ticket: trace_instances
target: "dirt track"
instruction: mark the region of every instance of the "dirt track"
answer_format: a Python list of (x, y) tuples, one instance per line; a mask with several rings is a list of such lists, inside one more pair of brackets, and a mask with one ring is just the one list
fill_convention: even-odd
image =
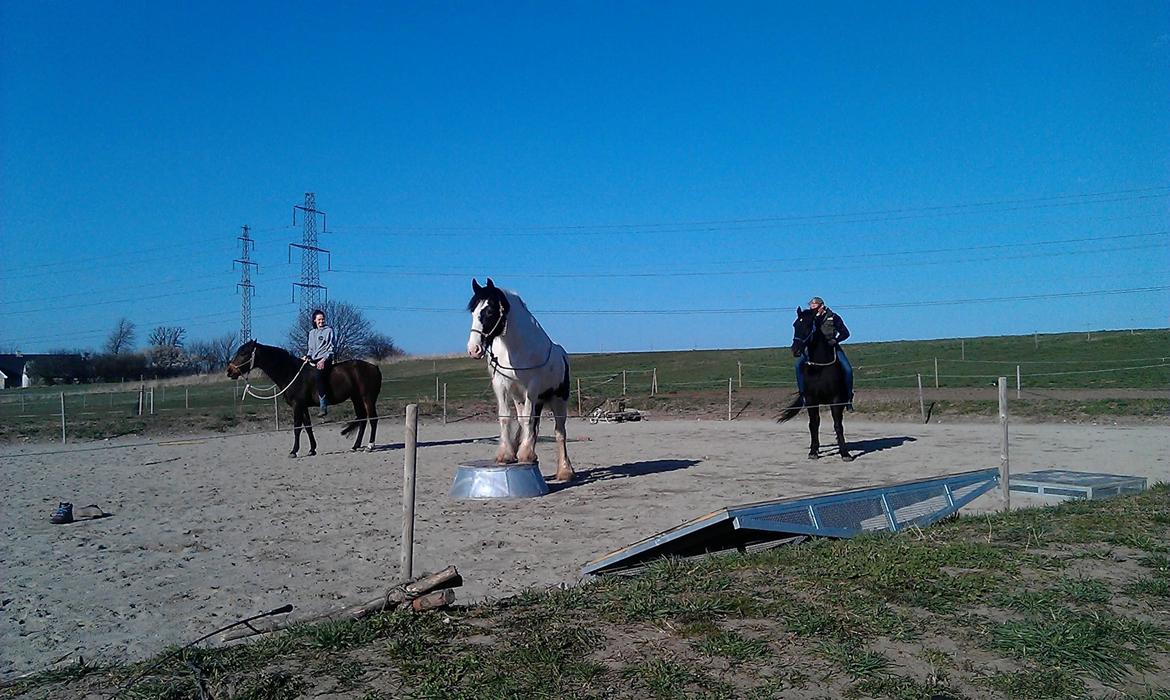
[[(394, 583), (398, 572), (402, 459), (401, 443), (352, 455), (335, 431), (320, 431), (321, 455), (289, 461), (287, 435), (201, 436), (155, 445), (41, 455), (50, 445), (0, 448), (4, 577), (0, 594), (0, 675), (6, 678), (82, 655), (89, 661), (144, 657), (243, 616), (292, 602), (300, 616), (324, 611), (347, 599), (372, 597)], [(817, 463), (806, 460), (807, 432), (802, 420), (780, 426), (768, 421), (657, 421), (605, 425), (570, 423), (570, 451), (580, 479), (542, 498), (523, 501), (455, 501), (446, 496), (457, 463), (492, 456), (493, 424), (421, 425), (420, 440), (437, 443), (419, 450), (416, 571), (456, 564), (466, 579), (459, 600), (508, 596), (526, 587), (572, 584), (587, 560), (722, 506), (994, 466), (999, 464), (998, 427), (992, 423), (933, 424), (851, 421), (847, 435), (859, 459), (846, 465), (831, 454)], [(1021, 425), (1013, 426), (1011, 453), (1014, 472), (1051, 467), (1132, 474), (1170, 481), (1170, 433), (1165, 426)], [(49, 525), (48, 517), (58, 500), (103, 506), (113, 517), (63, 526)], [(400, 439), (402, 426), (383, 422), (382, 441)], [(542, 442), (539, 450), (550, 474), (554, 446)], [(998, 505), (990, 495), (973, 505), (975, 511)]]

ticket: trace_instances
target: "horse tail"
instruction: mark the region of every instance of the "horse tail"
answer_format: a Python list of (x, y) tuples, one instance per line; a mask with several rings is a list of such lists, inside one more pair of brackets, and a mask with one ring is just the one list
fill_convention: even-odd
[(790, 405), (785, 408), (775, 422), (782, 423), (788, 421), (800, 413), (804, 407), (804, 403), (801, 396), (797, 394)]

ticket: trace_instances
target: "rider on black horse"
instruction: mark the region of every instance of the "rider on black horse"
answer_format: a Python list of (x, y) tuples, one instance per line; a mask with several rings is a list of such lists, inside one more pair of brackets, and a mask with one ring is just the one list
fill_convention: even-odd
[[(835, 347), (837, 359), (843, 369), (849, 402), (846, 406), (847, 410), (852, 411), (853, 383), (853, 370), (849, 361), (839, 344), (851, 336), (842, 318), (826, 306), (822, 298), (814, 296), (808, 303), (809, 308), (816, 312), (815, 322), (816, 330), (822, 333), (829, 344)], [(802, 367), (808, 361), (807, 350), (796, 359), (795, 368), (797, 387), (803, 400), (805, 397), (805, 387)]]

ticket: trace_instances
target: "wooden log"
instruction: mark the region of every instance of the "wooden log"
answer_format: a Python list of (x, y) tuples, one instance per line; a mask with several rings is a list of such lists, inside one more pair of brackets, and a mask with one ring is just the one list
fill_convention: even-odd
[(446, 606), (455, 600), (455, 592), (451, 589), (447, 588), (431, 592), (421, 596), (411, 601), (411, 607), (415, 612), (419, 612), (441, 608)]
[(454, 599), (454, 592), (448, 589), (462, 585), (462, 578), (454, 565), (440, 571), (423, 577), (391, 589), (381, 596), (363, 603), (349, 606), (311, 617), (299, 619), (269, 619), (259, 620), (246, 627), (237, 628), (222, 635), (219, 641), (224, 642), (277, 631), (296, 625), (343, 620), (356, 620), (375, 613), (395, 609), (425, 596), (436, 589), (447, 589), (451, 599), (441, 604), (435, 604), (438, 598), (425, 604), (433, 607), (414, 608), (418, 610), (426, 610), (447, 605)]

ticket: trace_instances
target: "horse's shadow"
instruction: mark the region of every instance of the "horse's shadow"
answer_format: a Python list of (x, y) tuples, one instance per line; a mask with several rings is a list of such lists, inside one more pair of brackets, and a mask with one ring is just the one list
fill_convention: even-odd
[(603, 481), (628, 478), (673, 471), (689, 468), (700, 463), (700, 460), (664, 459), (632, 462), (606, 467), (600, 467), (587, 470), (577, 471), (577, 477), (570, 483), (549, 483), (550, 491), (557, 491)]
[[(462, 438), (456, 439), (429, 441), (420, 441), (416, 443), (418, 448), (469, 444), (495, 440), (495, 438)], [(368, 451), (375, 452), (398, 450), (404, 449), (406, 443), (400, 442), (376, 445)]]
[(908, 442), (915, 442), (916, 438), (908, 436), (899, 436), (857, 441), (852, 441), (847, 443), (847, 447), (852, 451), (854, 457), (859, 457), (864, 455), (898, 447)]

